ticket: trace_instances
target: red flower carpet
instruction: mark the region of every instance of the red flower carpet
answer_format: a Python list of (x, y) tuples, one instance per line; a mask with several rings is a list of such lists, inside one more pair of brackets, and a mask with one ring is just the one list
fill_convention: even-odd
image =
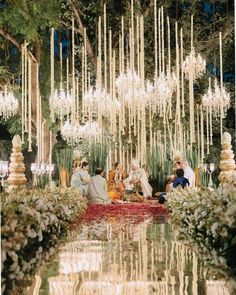
[(80, 219), (75, 222), (77, 224), (81, 222), (84, 223), (88, 223), (92, 221), (97, 221), (107, 219), (111, 220), (112, 219), (117, 222), (121, 219), (123, 220), (126, 219), (133, 223), (139, 222), (146, 219), (151, 218), (157, 219), (161, 222), (166, 222), (168, 215), (168, 210), (160, 204), (152, 202), (147, 202), (143, 203), (133, 203), (111, 204), (95, 204), (89, 205), (84, 215)]

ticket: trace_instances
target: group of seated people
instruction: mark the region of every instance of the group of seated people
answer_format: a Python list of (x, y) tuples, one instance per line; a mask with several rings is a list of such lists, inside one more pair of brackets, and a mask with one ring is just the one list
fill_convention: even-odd
[[(127, 174), (119, 162), (115, 163), (114, 167), (108, 174), (108, 180), (106, 181), (104, 174), (104, 170), (101, 168), (97, 168), (95, 172), (95, 176), (90, 177), (88, 170), (89, 164), (86, 160), (82, 160), (79, 165), (75, 165), (71, 180), (71, 186), (80, 189), (81, 193), (87, 198), (89, 203), (111, 203), (112, 201), (123, 200), (129, 200), (129, 196), (141, 196), (143, 201), (152, 197), (153, 190), (150, 184), (149, 184), (147, 175), (144, 169), (140, 165), (139, 160), (133, 160), (131, 164), (131, 170), (128, 176)], [(179, 187), (194, 186), (195, 178), (193, 171), (186, 161), (182, 161), (180, 162), (176, 162), (174, 167), (175, 171), (175, 175), (171, 178), (166, 186), (166, 192), (160, 195), (159, 200), (160, 204), (166, 202), (166, 193), (174, 188)]]
[(82, 195), (88, 199), (89, 203), (110, 203), (110, 200), (107, 193), (107, 183), (104, 177), (104, 172), (102, 168), (97, 168), (95, 172), (95, 176), (91, 177), (90, 176), (88, 172), (89, 167), (89, 163), (85, 160), (82, 160), (80, 164), (79, 165), (74, 167), (74, 169), (71, 180), (71, 187), (77, 188), (81, 191)]

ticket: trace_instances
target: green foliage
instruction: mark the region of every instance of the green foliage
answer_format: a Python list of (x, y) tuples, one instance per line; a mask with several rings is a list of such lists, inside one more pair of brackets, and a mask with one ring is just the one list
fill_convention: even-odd
[(56, 156), (56, 159), (57, 167), (59, 171), (63, 168), (66, 168), (68, 171), (70, 177), (72, 173), (72, 166), (73, 154), (73, 150), (70, 148), (64, 148), (66, 149), (62, 149), (55, 152)]
[(155, 183), (154, 184), (157, 188), (158, 191), (165, 191), (165, 187), (167, 182), (167, 177), (171, 175), (172, 173), (173, 166), (173, 162), (172, 161), (167, 159), (163, 160), (163, 158), (158, 147), (152, 147), (147, 151), (147, 155), (146, 159), (147, 163), (147, 169), (150, 181)]
[(186, 158), (189, 164), (192, 168), (193, 169), (198, 168), (198, 157), (196, 149), (193, 148), (192, 154), (190, 149), (191, 148), (187, 149), (186, 154)]
[(89, 171), (91, 175), (94, 175), (95, 173), (96, 168), (101, 168), (105, 169), (106, 167), (106, 163), (108, 152), (108, 146), (105, 142), (99, 143), (92, 142), (89, 148), (89, 152), (87, 156), (87, 157), (89, 164)]
[(10, 157), (11, 151), (11, 142), (8, 140), (0, 140), (0, 159), (3, 160), (8, 161)]
[(56, 27), (59, 23), (58, 17), (60, 12), (61, 6), (61, 0), (39, 0), (35, 1), (25, 0), (21, 1), (13, 0), (9, 0), (3, 9), (1, 9), (0, 16), (0, 27), (7, 27), (10, 33), (14, 35), (19, 35), (29, 41), (33, 41), (38, 38), (42, 31), (52, 26)]

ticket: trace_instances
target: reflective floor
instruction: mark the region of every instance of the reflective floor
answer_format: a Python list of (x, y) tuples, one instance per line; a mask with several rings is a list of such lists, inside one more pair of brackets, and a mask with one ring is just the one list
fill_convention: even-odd
[(164, 222), (163, 217), (159, 220), (150, 216), (141, 220), (136, 215), (136, 218), (119, 217), (119, 219), (110, 217), (83, 223), (71, 232), (68, 237), (68, 242), (61, 246), (59, 253), (53, 258), (52, 262), (43, 267), (33, 286), (27, 294), (54, 295), (93, 295), (128, 295), (177, 294), (190, 295), (205, 294), (224, 295), (229, 294), (223, 281), (217, 280), (206, 280), (205, 268), (192, 249), (175, 240), (175, 235), (172, 231), (170, 224)]

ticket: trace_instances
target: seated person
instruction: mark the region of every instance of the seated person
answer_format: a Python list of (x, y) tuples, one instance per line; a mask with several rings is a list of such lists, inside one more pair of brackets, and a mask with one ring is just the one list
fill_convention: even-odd
[[(173, 181), (173, 188), (176, 188), (181, 185), (183, 189), (184, 188), (189, 185), (189, 181), (184, 176), (184, 170), (182, 169), (177, 169), (176, 172), (176, 177)], [(167, 200), (167, 194), (165, 193), (161, 193), (158, 199), (158, 201), (160, 204), (164, 204)]]
[(80, 190), (83, 195), (83, 196), (87, 197), (88, 193), (90, 178), (90, 176), (88, 172), (89, 166), (88, 162), (84, 159), (83, 158), (80, 164), (79, 164), (77, 160), (74, 164), (75, 164), (73, 172), (71, 179), (71, 187), (77, 188), (80, 189)]
[(113, 199), (122, 199), (124, 194), (125, 186), (123, 182), (123, 181), (126, 177), (126, 173), (119, 162), (116, 162), (114, 166), (114, 169), (110, 170), (108, 176), (108, 183), (107, 181), (108, 187), (108, 192), (109, 196)]
[(108, 195), (107, 188), (107, 183), (104, 177), (103, 178), (104, 172), (102, 168), (97, 168), (95, 172), (96, 175), (92, 177), (91, 178), (89, 188), (89, 195), (88, 199), (90, 203), (97, 204), (107, 204), (111, 203), (111, 201)]
[(124, 182), (126, 191), (133, 191), (143, 195), (144, 199), (147, 199), (152, 196), (152, 188), (148, 181), (148, 178), (144, 169), (140, 167), (140, 164), (138, 160), (132, 160), (132, 169), (128, 177)]
[(186, 188), (185, 187), (190, 185), (190, 184), (187, 178), (184, 177), (184, 171), (183, 169), (180, 169), (176, 170), (176, 176), (177, 176), (173, 182), (173, 188), (177, 188), (180, 184), (182, 187), (182, 188)]

